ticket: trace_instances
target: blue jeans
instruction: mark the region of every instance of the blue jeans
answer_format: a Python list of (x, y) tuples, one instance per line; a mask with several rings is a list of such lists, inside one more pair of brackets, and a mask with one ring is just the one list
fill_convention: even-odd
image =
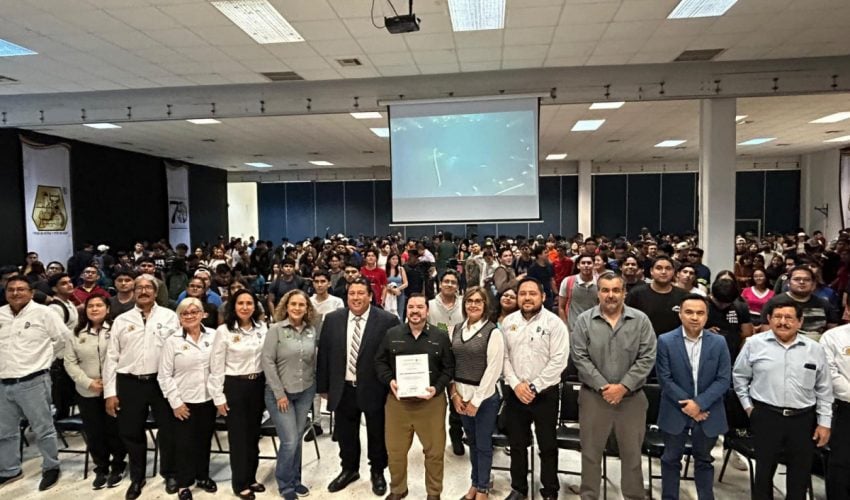
[(280, 441), (275, 472), (275, 475), (280, 495), (294, 496), (295, 487), (301, 484), (302, 446), (303, 436), (307, 423), (307, 417), (312, 404), (316, 388), (314, 383), (310, 388), (298, 393), (286, 393), (289, 403), (287, 412), (281, 412), (277, 406), (277, 401), (271, 390), (266, 388), (265, 396), (266, 406), (273, 421)]
[(19, 453), (20, 439), (20, 421), (26, 418), (37, 437), (37, 445), (43, 458), (42, 467), (43, 471), (59, 468), (57, 436), (53, 421), (51, 409), (51, 383), (49, 374), (45, 373), (27, 381), (9, 385), (0, 385), (0, 477), (11, 477), (21, 472), (21, 462)]
[(462, 424), (469, 443), (471, 468), (471, 484), (482, 491), (488, 489), (493, 458), (492, 436), (495, 431), (498, 413), (501, 401), (500, 395), (497, 391), (494, 395), (482, 401), (475, 417), (461, 415)]
[(717, 441), (717, 437), (709, 437), (704, 434), (701, 424), (696, 423), (692, 429), (685, 428), (682, 433), (674, 435), (663, 432), (665, 450), (661, 458), (662, 472), (662, 500), (678, 500), (680, 491), (681, 459), (690, 433), (694, 463), (694, 477), (698, 500), (714, 500), (713, 486), (714, 474), (713, 459), (711, 451)]

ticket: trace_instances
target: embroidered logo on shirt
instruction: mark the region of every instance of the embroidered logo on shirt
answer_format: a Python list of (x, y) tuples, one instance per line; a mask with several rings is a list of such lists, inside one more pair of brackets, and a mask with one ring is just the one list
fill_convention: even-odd
[(128, 332), (133, 332), (135, 330), (135, 326), (134, 325), (130, 325), (128, 328)]
[(241, 341), (241, 336), (239, 335), (235, 335), (232, 340), (235, 343), (237, 343)]
[(31, 324), (30, 322), (26, 322), (24, 326), (24, 329), (26, 329), (30, 328)]
[(845, 347), (843, 350), (844, 355), (846, 356), (850, 356), (850, 347)]
[(83, 337), (79, 339), (79, 343), (81, 344), (86, 342), (86, 338), (84, 337)]

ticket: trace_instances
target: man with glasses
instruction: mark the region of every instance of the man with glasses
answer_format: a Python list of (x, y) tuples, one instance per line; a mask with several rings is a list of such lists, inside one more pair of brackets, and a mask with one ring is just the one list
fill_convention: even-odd
[[(193, 277), (201, 280), (204, 286), (206, 301), (217, 308), (221, 306), (223, 303), (221, 296), (210, 288), (211, 280), (211, 275), (208, 269), (203, 268), (195, 271)], [(178, 297), (177, 303), (179, 304), (187, 295), (187, 291), (183, 291)], [(157, 298), (157, 302), (159, 305), (159, 301)]]
[[(137, 274), (147, 274), (153, 277), (157, 284), (157, 289), (156, 302), (159, 306), (166, 307), (170, 306), (168, 291), (164, 281), (158, 276), (156, 264), (153, 257), (144, 257), (136, 260), (137, 270)], [(208, 274), (206, 283), (209, 288), (209, 276)]]
[(827, 301), (813, 294), (816, 286), (814, 273), (811, 268), (804, 264), (795, 267), (789, 273), (789, 288), (787, 292), (776, 296), (767, 303), (762, 314), (762, 324), (759, 331), (765, 331), (770, 328), (766, 312), (770, 303), (777, 300), (781, 297), (790, 297), (802, 307), (802, 322), (800, 328), (801, 333), (815, 340), (819, 340), (821, 334), (827, 330), (836, 327), (840, 321), (839, 312)]
[(702, 263), (702, 259), (704, 254), (704, 250), (695, 246), (689, 250), (687, 254), (687, 262), (694, 266), (698, 282), (707, 287), (709, 286), (711, 272), (709, 268)]
[(0, 349), (4, 353), (0, 358), (0, 486), (23, 478), (19, 446), (21, 418), (25, 416), (37, 438), (36, 442), (43, 458), (42, 467), (42, 479), (39, 485), (39, 491), (47, 490), (56, 484), (60, 475), (57, 438), (50, 407), (50, 393), (49, 370), (54, 359), (61, 353), (64, 346), (64, 339), (70, 332), (59, 317), (46, 306), (34, 302), (32, 288), (24, 276), (12, 276), (6, 281), (5, 294), (8, 304), (0, 307)]
[(144, 274), (135, 279), (134, 286), (136, 305), (134, 309), (118, 316), (112, 325), (106, 359), (103, 368), (104, 393), (107, 414), (118, 418), (119, 432), (129, 454), (131, 484), (126, 493), (126, 499), (133, 500), (139, 497), (145, 484), (147, 441), (145, 429), (149, 408), (153, 411), (158, 427), (157, 442), (160, 454), (160, 473), (166, 480), (166, 493), (175, 494), (178, 490), (176, 478), (176, 452), (172, 411), (157, 382), (157, 376), (162, 348), (166, 339), (181, 330), (178, 317), (172, 310), (156, 305), (157, 281), (152, 275)]

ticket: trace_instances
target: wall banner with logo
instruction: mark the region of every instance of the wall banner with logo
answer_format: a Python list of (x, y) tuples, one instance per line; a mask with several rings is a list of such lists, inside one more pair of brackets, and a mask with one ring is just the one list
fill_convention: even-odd
[(188, 166), (166, 162), (166, 167), (168, 198), (169, 240), (173, 247), (182, 242), (191, 248), (189, 217), (189, 189)]
[(840, 158), (840, 198), (843, 227), (850, 227), (850, 151), (842, 151)]

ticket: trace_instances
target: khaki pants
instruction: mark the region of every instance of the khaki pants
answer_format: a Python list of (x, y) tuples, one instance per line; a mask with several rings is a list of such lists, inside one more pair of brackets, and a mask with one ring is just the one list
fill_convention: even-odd
[(646, 429), (645, 423), (648, 404), (646, 396), (642, 391), (625, 398), (617, 406), (612, 406), (603, 399), (601, 395), (582, 386), (579, 396), (579, 421), (582, 456), (582, 471), (580, 492), (582, 500), (595, 500), (600, 497), (601, 475), (601, 462), (604, 448), (613, 428), (617, 441), (621, 463), (621, 489), (624, 500), (644, 499), (641, 451)]
[(392, 394), (388, 397), (385, 409), (386, 422), (385, 427), (385, 438), (388, 455), (388, 463), (391, 479), (390, 489), (392, 493), (401, 494), (407, 492), (407, 463), (408, 455), (415, 432), (423, 446), (426, 481), (426, 490), (428, 495), (440, 495), (442, 491), (446, 437), (445, 423), (447, 406), (445, 394), (439, 393), (429, 400), (410, 400), (398, 401)]

